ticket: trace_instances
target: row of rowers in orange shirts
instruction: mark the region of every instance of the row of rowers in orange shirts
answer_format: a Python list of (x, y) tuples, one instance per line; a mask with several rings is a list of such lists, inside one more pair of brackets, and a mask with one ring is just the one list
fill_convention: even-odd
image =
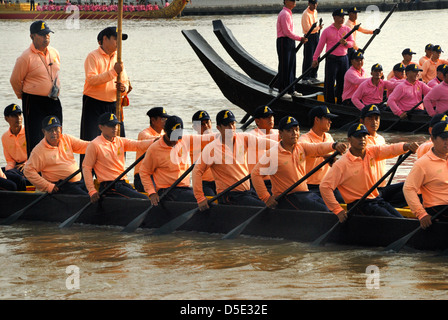
[[(284, 117), (279, 121), (278, 130), (273, 129), (273, 111), (268, 107), (259, 107), (254, 115), (257, 128), (248, 133), (236, 131), (236, 120), (231, 110), (221, 110), (216, 117), (217, 133), (211, 132), (211, 119), (206, 111), (199, 111), (193, 117), (193, 123), (197, 125), (198, 134), (184, 134), (183, 120), (176, 116), (168, 116), (164, 108), (154, 108), (149, 111), (151, 127), (142, 131), (140, 138), (146, 134), (143, 140), (134, 140), (120, 137), (116, 135), (120, 123), (114, 114), (107, 113), (100, 116), (98, 122), (101, 134), (90, 143), (63, 133), (59, 119), (49, 116), (42, 122), (44, 138), (33, 150), (23, 169), (25, 177), (41, 191), (83, 194), (89, 194), (92, 202), (99, 200), (99, 192), (118, 177), (125, 169), (125, 152), (138, 151), (145, 155), (138, 170), (139, 178), (147, 195), (134, 189), (124, 178), (116, 183), (105, 195), (111, 196), (149, 198), (152, 204), (158, 205), (161, 192), (170, 186), (194, 163), (191, 188), (189, 175), (171, 191), (167, 200), (197, 202), (201, 210), (208, 209), (208, 204), (204, 186), (214, 184), (216, 194), (251, 174), (251, 183), (246, 181), (219, 199), (219, 203), (308, 210), (333, 211), (342, 222), (348, 217), (340, 203), (345, 201), (348, 209), (370, 189), (385, 172), (385, 159), (396, 157), (410, 150), (415, 153), (419, 148), (417, 143), (404, 143), (386, 144), (383, 138), (376, 133), (380, 120), (380, 111), (376, 105), (368, 105), (362, 111), (359, 124), (352, 125), (347, 132), (349, 151), (346, 144), (335, 142), (329, 133), (333, 116), (325, 105), (310, 110), (309, 118), (313, 129), (301, 136), (298, 121), (292, 117)], [(421, 158), (415, 164), (405, 183), (392, 185), (395, 189), (403, 192), (405, 200), (425, 227), (430, 224), (430, 216), (439, 206), (448, 204), (448, 169), (445, 162), (448, 152), (448, 124), (445, 117), (437, 116), (432, 126), (431, 142), (426, 143)], [(369, 195), (363, 204), (357, 207), (358, 214), (402, 217), (392, 205), (382, 198), (387, 196), (388, 188), (384, 185)], [(323, 167), (289, 194), (278, 201), (277, 196), (301, 178), (335, 150), (342, 154), (339, 160)], [(59, 188), (54, 185), (78, 169), (73, 153), (86, 154), (82, 164), (83, 182), (80, 174)], [(95, 187), (92, 171), (96, 176), (100, 188)]]

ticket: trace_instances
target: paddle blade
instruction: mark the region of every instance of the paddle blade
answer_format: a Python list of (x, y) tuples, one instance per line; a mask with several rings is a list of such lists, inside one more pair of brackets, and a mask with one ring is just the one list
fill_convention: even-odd
[(123, 232), (125, 232), (130, 233), (135, 231), (143, 222), (149, 212), (153, 206), (154, 205), (150, 205), (150, 207), (143, 212), (133, 220), (124, 228), (120, 231)]
[(153, 235), (159, 235), (168, 234), (174, 231), (184, 224), (185, 223), (199, 211), (199, 208), (196, 208), (186, 212), (174, 219), (165, 224), (161, 227), (155, 230), (152, 234)]
[(9, 225), (13, 223), (20, 218), (21, 215), (25, 212), (28, 207), (27, 205), (27, 207), (20, 210), (16, 212), (8, 217), (4, 219), (0, 222), (1, 225)]
[(69, 218), (67, 219), (59, 225), (59, 228), (63, 228), (70, 227), (84, 211), (86, 209), (93, 203), (89, 202), (80, 210)]
[(331, 229), (321, 236), (314, 241), (313, 241), (311, 245), (314, 246), (324, 246), (332, 232), (339, 226), (340, 222), (337, 222)]
[(265, 211), (268, 207), (266, 207), (260, 210), (251, 217), (233, 229), (221, 238), (224, 239), (233, 239), (240, 235), (242, 231), (246, 228), (247, 225), (261, 213)]
[(392, 251), (397, 252), (401, 250), (415, 233), (420, 230), (420, 227), (419, 227), (412, 232), (405, 236), (388, 245), (384, 250), (385, 251)]

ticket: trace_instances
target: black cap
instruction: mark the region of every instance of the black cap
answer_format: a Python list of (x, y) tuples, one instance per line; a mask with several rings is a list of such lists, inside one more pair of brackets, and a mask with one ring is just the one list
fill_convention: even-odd
[(442, 72), (442, 73), (446, 72), (444, 70), (448, 68), (448, 66), (446, 64), (442, 64), (438, 66), (437, 67), (436, 71), (438, 72)]
[(161, 107), (155, 107), (148, 110), (147, 115), (150, 117), (161, 117), (168, 118), (169, 116), (166, 111), (165, 108)]
[(424, 70), (420, 69), (418, 65), (416, 64), (410, 64), (408, 65), (407, 65), (405, 69), (407, 71), (405, 72), (412, 71), (417, 72), (422, 71)]
[(440, 114), (437, 114), (432, 117), (430, 122), (429, 127), (434, 127), (437, 123), (442, 122), (447, 122), (448, 120), (448, 116), (444, 113)]
[(22, 113), (22, 109), (18, 105), (14, 104), (9, 104), (4, 110), (4, 115), (5, 117), (8, 116), (15, 114), (20, 114)]
[(434, 45), (430, 43), (425, 46), (425, 50), (431, 50), (431, 52), (434, 46)]
[(48, 116), (44, 118), (42, 122), (42, 129), (46, 130), (47, 131), (55, 127), (62, 127), (62, 125), (58, 117), (54, 116)]
[(443, 51), (440, 45), (434, 45), (432, 50), (433, 52), (437, 52), (439, 53), (443, 52)]
[(440, 122), (436, 124), (435, 124), (433, 128), (432, 129), (431, 134), (434, 138), (435, 137), (439, 136), (443, 138), (447, 138), (448, 136), (448, 122)]
[(236, 121), (236, 119), (233, 113), (229, 110), (223, 110), (219, 112), (218, 113), (216, 117), (216, 124), (219, 125), (227, 125), (231, 123), (232, 122)]
[(364, 118), (375, 114), (380, 115), (381, 115), (381, 113), (377, 105), (373, 104), (369, 104), (371, 105), (366, 105), (361, 111), (361, 113), (360, 118)]
[(318, 0), (308, 0), (308, 3), (313, 4), (319, 3), (318, 2)]
[(402, 51), (402, 55), (406, 55), (404, 54), (410, 55), (417, 54), (414, 52), (409, 48), (407, 48)]
[(192, 121), (196, 121), (211, 120), (211, 119), (207, 111), (203, 110), (198, 110), (192, 117)]
[(344, 16), (349, 14), (342, 9), (337, 9), (333, 11), (332, 16)]
[(357, 9), (357, 7), (352, 7), (348, 9), (348, 13), (357, 13), (361, 11), (362, 10)]
[[(102, 40), (104, 36), (111, 37), (109, 36), (113, 36), (117, 37), (117, 27), (108, 27), (100, 31), (100, 32), (97, 37), (97, 40), (100, 41)], [(122, 34), (122, 40), (126, 40), (128, 37), (128, 35), (123, 33)]]
[(337, 115), (331, 113), (327, 106), (321, 105), (323, 106), (317, 106), (312, 108), (308, 114), (309, 121), (312, 123), (314, 122), (314, 118), (317, 117), (325, 117), (330, 119), (338, 117)]
[(364, 59), (364, 56), (362, 51), (353, 51), (350, 56), (350, 58), (351, 60), (356, 59)]
[(273, 110), (267, 106), (261, 106), (257, 108), (256, 109), (254, 113), (253, 117), (257, 119), (258, 118), (265, 118), (270, 116), (274, 114)]
[(372, 64), (371, 71), (383, 71), (383, 68), (381, 64), (377, 63), (373, 65)]
[(165, 123), (164, 128), (165, 133), (167, 134), (171, 141), (179, 140), (182, 138), (183, 132), (183, 128), (184, 128), (182, 119), (179, 117), (174, 115), (168, 117)]
[(51, 32), (54, 33), (48, 26), (46, 22), (42, 20), (41, 20), (33, 22), (30, 26), (30, 34), (34, 34), (45, 35)]
[(393, 71), (401, 71), (401, 72), (405, 70), (405, 67), (403, 63), (398, 63), (393, 67)]
[(279, 130), (286, 130), (290, 128), (295, 126), (299, 126), (299, 122), (293, 117), (289, 116), (286, 116), (281, 119), (280, 119), (278, 127)]
[(121, 123), (117, 118), (115, 114), (108, 112), (106, 112), (99, 116), (98, 120), (98, 124), (101, 125), (110, 126), (114, 126)]
[(359, 123), (355, 124), (354, 124), (348, 129), (347, 136), (349, 137), (353, 136), (355, 137), (359, 137), (363, 135), (369, 134), (368, 130), (367, 129), (363, 124)]

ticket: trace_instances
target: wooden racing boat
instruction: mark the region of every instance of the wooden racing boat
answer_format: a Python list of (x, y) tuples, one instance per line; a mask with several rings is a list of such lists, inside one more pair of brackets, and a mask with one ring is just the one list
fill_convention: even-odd
[[(293, 97), (292, 101), (283, 99), (277, 99), (278, 89), (272, 89), (266, 84), (251, 78), (237, 71), (224, 61), (200, 34), (197, 30), (183, 30), (182, 33), (189, 43), (225, 97), (232, 103), (252, 115), (257, 107), (270, 103), (270, 106), (276, 114), (276, 120), (286, 115), (297, 117), (302, 126), (307, 126), (307, 119), (308, 113), (314, 106), (326, 104), (332, 113), (339, 115), (339, 117), (332, 120), (332, 127), (337, 128), (345, 125), (350, 122), (355, 121), (359, 118), (360, 113), (357, 108), (341, 105), (321, 102), (318, 96), (318, 92), (300, 97)], [(389, 111), (383, 111), (381, 117), (381, 130), (394, 124), (393, 130), (405, 132), (412, 132), (416, 130), (428, 130), (424, 127), (430, 122), (430, 117), (425, 114), (417, 114), (413, 115), (408, 119), (404, 119), (396, 123), (399, 118)]]
[[(117, 12), (113, 11), (87, 11), (73, 10), (69, 8), (65, 11), (30, 11), (29, 3), (23, 4), (9, 5), (0, 5), (0, 19), (41, 20), (50, 20), (73, 19), (117, 19)], [(171, 19), (179, 16), (184, 9), (189, 0), (172, 0), (169, 6), (159, 9), (161, 10), (123, 12), (123, 19), (130, 19), (134, 20), (145, 19)]]
[[(303, 242), (311, 242), (329, 230), (338, 220), (334, 213), (274, 209), (266, 211), (255, 218), (246, 228), (242, 234), (252, 236), (274, 238)], [(396, 218), (353, 216), (332, 233), (328, 242), (353, 246), (384, 247), (419, 227), (418, 219), (406, 218), (402, 219)], [(150, 200), (134, 199), (104, 198), (100, 203), (90, 206), (79, 218), (76, 222), (82, 224), (115, 226), (124, 227), (150, 205)], [(189, 221), (179, 228), (179, 231), (190, 231), (225, 234), (257, 212), (261, 208), (236, 206), (214, 205), (210, 210), (196, 213)], [(88, 196), (62, 195), (50, 195), (28, 209), (20, 218), (24, 221), (40, 221), (58, 223), (65, 221), (90, 200)], [(448, 248), (448, 223), (436, 222), (428, 229), (417, 232), (407, 243), (409, 247), (420, 250), (443, 250)], [(181, 214), (189, 210), (197, 207), (197, 203), (185, 203), (164, 201), (163, 205), (152, 209), (141, 226), (142, 230), (157, 228)], [(0, 219), (5, 218), (24, 207), (41, 195), (41, 193), (0, 191)]]

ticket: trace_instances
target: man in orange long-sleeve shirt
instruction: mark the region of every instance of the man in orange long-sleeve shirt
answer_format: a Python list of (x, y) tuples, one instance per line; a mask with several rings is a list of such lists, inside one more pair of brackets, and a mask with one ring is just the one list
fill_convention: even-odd
[[(108, 112), (101, 115), (98, 120), (98, 124), (101, 134), (88, 145), (82, 167), (85, 183), (92, 202), (99, 201), (99, 194), (95, 187), (93, 179), (92, 171), (94, 171), (100, 185), (99, 192), (103, 190), (119, 176), (125, 169), (125, 152), (130, 151), (138, 151), (136, 150), (146, 151), (156, 138), (148, 140), (137, 141), (117, 136), (118, 128), (120, 123), (114, 113)], [(115, 182), (113, 186), (106, 192), (105, 196), (132, 198), (137, 198), (148, 199), (146, 195), (140, 193), (125, 181), (127, 176), (123, 176), (121, 180)]]
[[(83, 93), (83, 102), (81, 122), (81, 131), (80, 135), (81, 139), (90, 141), (97, 137), (100, 133), (98, 129), (98, 117), (102, 114), (107, 112), (116, 113), (116, 108), (117, 90), (124, 94), (129, 89), (129, 81), (123, 63), (117, 63), (117, 32), (115, 27), (109, 27), (104, 29), (98, 34), (97, 39), (99, 45), (98, 49), (90, 52), (85, 61), (84, 66), (86, 76)], [(123, 124), (120, 124), (120, 136), (124, 137), (125, 135)], [(127, 34), (122, 34), (122, 40), (129, 38)], [(120, 82), (117, 82), (117, 74), (121, 75)]]
[[(375, 162), (381, 160), (394, 157), (404, 153), (409, 150), (416, 151), (418, 147), (418, 143), (399, 143), (388, 145), (373, 146), (367, 144), (367, 139), (368, 131), (363, 124), (353, 124), (348, 131), (348, 141), (350, 145), (350, 149), (339, 160), (335, 162), (330, 170), (324, 178), (320, 186), (321, 195), (329, 209), (337, 215), (340, 222), (344, 222), (347, 218), (347, 212), (343, 209), (335, 198), (333, 192), (335, 188), (338, 188), (347, 205), (348, 210), (378, 181), (377, 176)], [(354, 214), (358, 214), (391, 217), (402, 217), (392, 206), (381, 198), (376, 188), (356, 209)]]
[[(312, 157), (323, 156), (335, 150), (343, 153), (346, 148), (345, 144), (331, 142), (313, 143), (299, 142), (300, 129), (298, 121), (294, 117), (286, 116), (281, 119), (279, 123), (279, 132), (281, 137), (281, 141), (264, 155), (253, 169), (251, 178), (255, 189), (260, 198), (265, 202), (267, 206), (272, 208), (277, 207), (281, 208), (323, 211), (329, 211), (322, 199), (317, 193), (309, 191), (306, 180), (277, 202), (276, 198), (288, 188), (302, 178), (306, 173), (306, 161), (307, 157)], [(262, 178), (269, 174), (272, 185), (272, 195), (267, 191)]]
[(62, 121), (62, 107), (59, 98), (59, 91), (60, 83), (59, 79), (60, 63), (59, 51), (50, 46), (50, 33), (54, 33), (48, 26), (46, 22), (40, 20), (32, 23), (30, 27), (30, 36), (33, 42), (28, 49), (27, 48), (17, 60), (11, 75), (10, 82), (13, 89), (17, 97), (22, 100), (22, 104), (27, 145), (27, 155), (29, 156), (34, 146), (38, 144), (43, 137), (41, 126), (42, 121), (46, 116), (53, 115), (57, 117)]
[(74, 157), (74, 153), (83, 154), (89, 142), (81, 140), (70, 135), (62, 133), (62, 126), (60, 120), (54, 116), (49, 116), (42, 121), (42, 129), (44, 133), (44, 137), (37, 146), (33, 150), (24, 168), (24, 173), (27, 178), (38, 190), (53, 193), (62, 193), (87, 195), (87, 191), (79, 173), (68, 182), (59, 187), (55, 186), (58, 181), (64, 179), (79, 169)]
[[(432, 128), (431, 135), (431, 140), (434, 146), (427, 153), (417, 160), (408, 175), (404, 184), (404, 194), (411, 210), (420, 221), (421, 226), (424, 230), (431, 225), (431, 216), (443, 209), (448, 205), (448, 168), (447, 164), (448, 154), (448, 123), (444, 122), (439, 122)], [(448, 214), (444, 213), (439, 216), (439, 220), (444, 221), (448, 221)], [(421, 192), (423, 203), (420, 200), (418, 193)]]

